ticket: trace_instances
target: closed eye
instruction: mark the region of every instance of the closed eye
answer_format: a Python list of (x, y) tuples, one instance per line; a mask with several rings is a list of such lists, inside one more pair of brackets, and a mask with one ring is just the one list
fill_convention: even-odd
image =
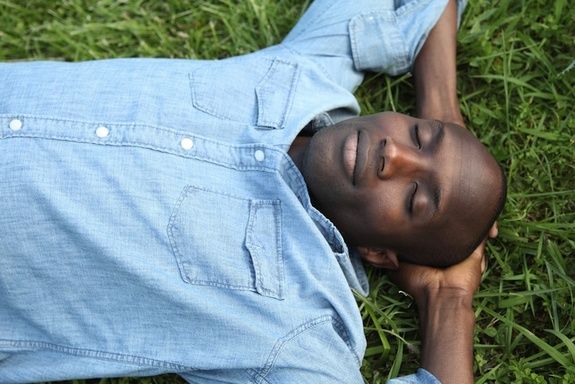
[(422, 147), (420, 139), (419, 131), (419, 127), (417, 123), (414, 128), (414, 140), (416, 145), (418, 149), (421, 149)]
[(413, 190), (410, 196), (408, 206), (408, 210), (410, 214), (413, 214), (414, 198), (415, 200), (416, 193), (418, 189), (418, 185), (417, 182), (412, 183), (414, 184)]

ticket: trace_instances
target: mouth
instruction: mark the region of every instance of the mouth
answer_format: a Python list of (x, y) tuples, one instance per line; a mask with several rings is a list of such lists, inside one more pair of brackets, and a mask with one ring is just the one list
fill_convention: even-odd
[(369, 136), (366, 132), (358, 131), (357, 140), (356, 151), (355, 164), (353, 173), (353, 177), (354, 185), (360, 184), (365, 175), (365, 170), (368, 163), (368, 153), (370, 146), (370, 140)]
[(345, 171), (347, 175), (351, 181), (354, 186), (356, 182), (357, 164), (356, 165), (359, 144), (360, 132), (356, 131), (345, 138), (343, 148), (343, 163)]

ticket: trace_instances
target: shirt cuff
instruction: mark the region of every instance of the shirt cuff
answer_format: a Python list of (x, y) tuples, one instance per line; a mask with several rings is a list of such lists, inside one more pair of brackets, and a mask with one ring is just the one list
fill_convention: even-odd
[(392, 379), (387, 382), (389, 384), (442, 384), (436, 377), (426, 370), (420, 367), (415, 374), (410, 375), (396, 378)]
[[(420, 49), (423, 45), (429, 33), (439, 19), (447, 4), (448, 0), (417, 0), (407, 1), (403, 0), (398, 8), (364, 13), (352, 18), (349, 24), (349, 33), (354, 64), (355, 68), (360, 71), (384, 72), (391, 75), (397, 75), (410, 70)], [(466, 4), (466, 0), (458, 0), (458, 24)]]

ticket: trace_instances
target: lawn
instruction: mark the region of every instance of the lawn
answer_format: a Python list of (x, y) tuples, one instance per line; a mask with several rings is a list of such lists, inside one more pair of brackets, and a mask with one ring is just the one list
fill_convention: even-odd
[[(488, 245), (489, 266), (475, 301), (477, 323), (475, 335), (475, 374), (477, 383), (575, 383), (575, 12), (567, 0), (503, 0), (470, 2), (460, 29), (458, 63), (461, 106), (469, 127), (491, 150), (506, 170), (509, 192), (506, 207), (500, 221), (500, 235)], [(246, 53), (280, 41), (304, 10), (308, 2), (295, 0), (177, 0), (155, 1), (133, 0), (33, 0), (0, 0), (0, 60), (54, 59), (72, 61), (121, 57), (221, 58)], [(371, 270), (372, 295), (359, 301), (369, 343), (362, 371), (368, 383), (383, 383), (387, 378), (411, 372), (418, 365), (419, 349), (416, 315), (411, 301), (399, 293), (380, 271)], [(396, 78), (372, 74), (358, 91), (363, 114), (389, 109), (412, 114), (414, 95), (411, 78), (409, 74)], [(151, 378), (78, 381), (73, 383), (182, 383), (175, 375)]]

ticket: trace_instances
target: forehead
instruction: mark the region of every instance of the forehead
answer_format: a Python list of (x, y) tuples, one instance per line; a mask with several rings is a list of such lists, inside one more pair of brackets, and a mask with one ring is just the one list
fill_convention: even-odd
[(498, 167), (495, 161), (486, 149), (472, 133), (466, 129), (454, 124), (444, 123), (444, 139), (436, 155), (436, 167), (435, 171), (437, 182), (441, 191), (442, 198), (436, 224), (447, 223), (461, 226), (467, 228), (477, 219), (477, 215), (484, 215), (492, 196), (496, 195), (498, 181), (497, 172)]

